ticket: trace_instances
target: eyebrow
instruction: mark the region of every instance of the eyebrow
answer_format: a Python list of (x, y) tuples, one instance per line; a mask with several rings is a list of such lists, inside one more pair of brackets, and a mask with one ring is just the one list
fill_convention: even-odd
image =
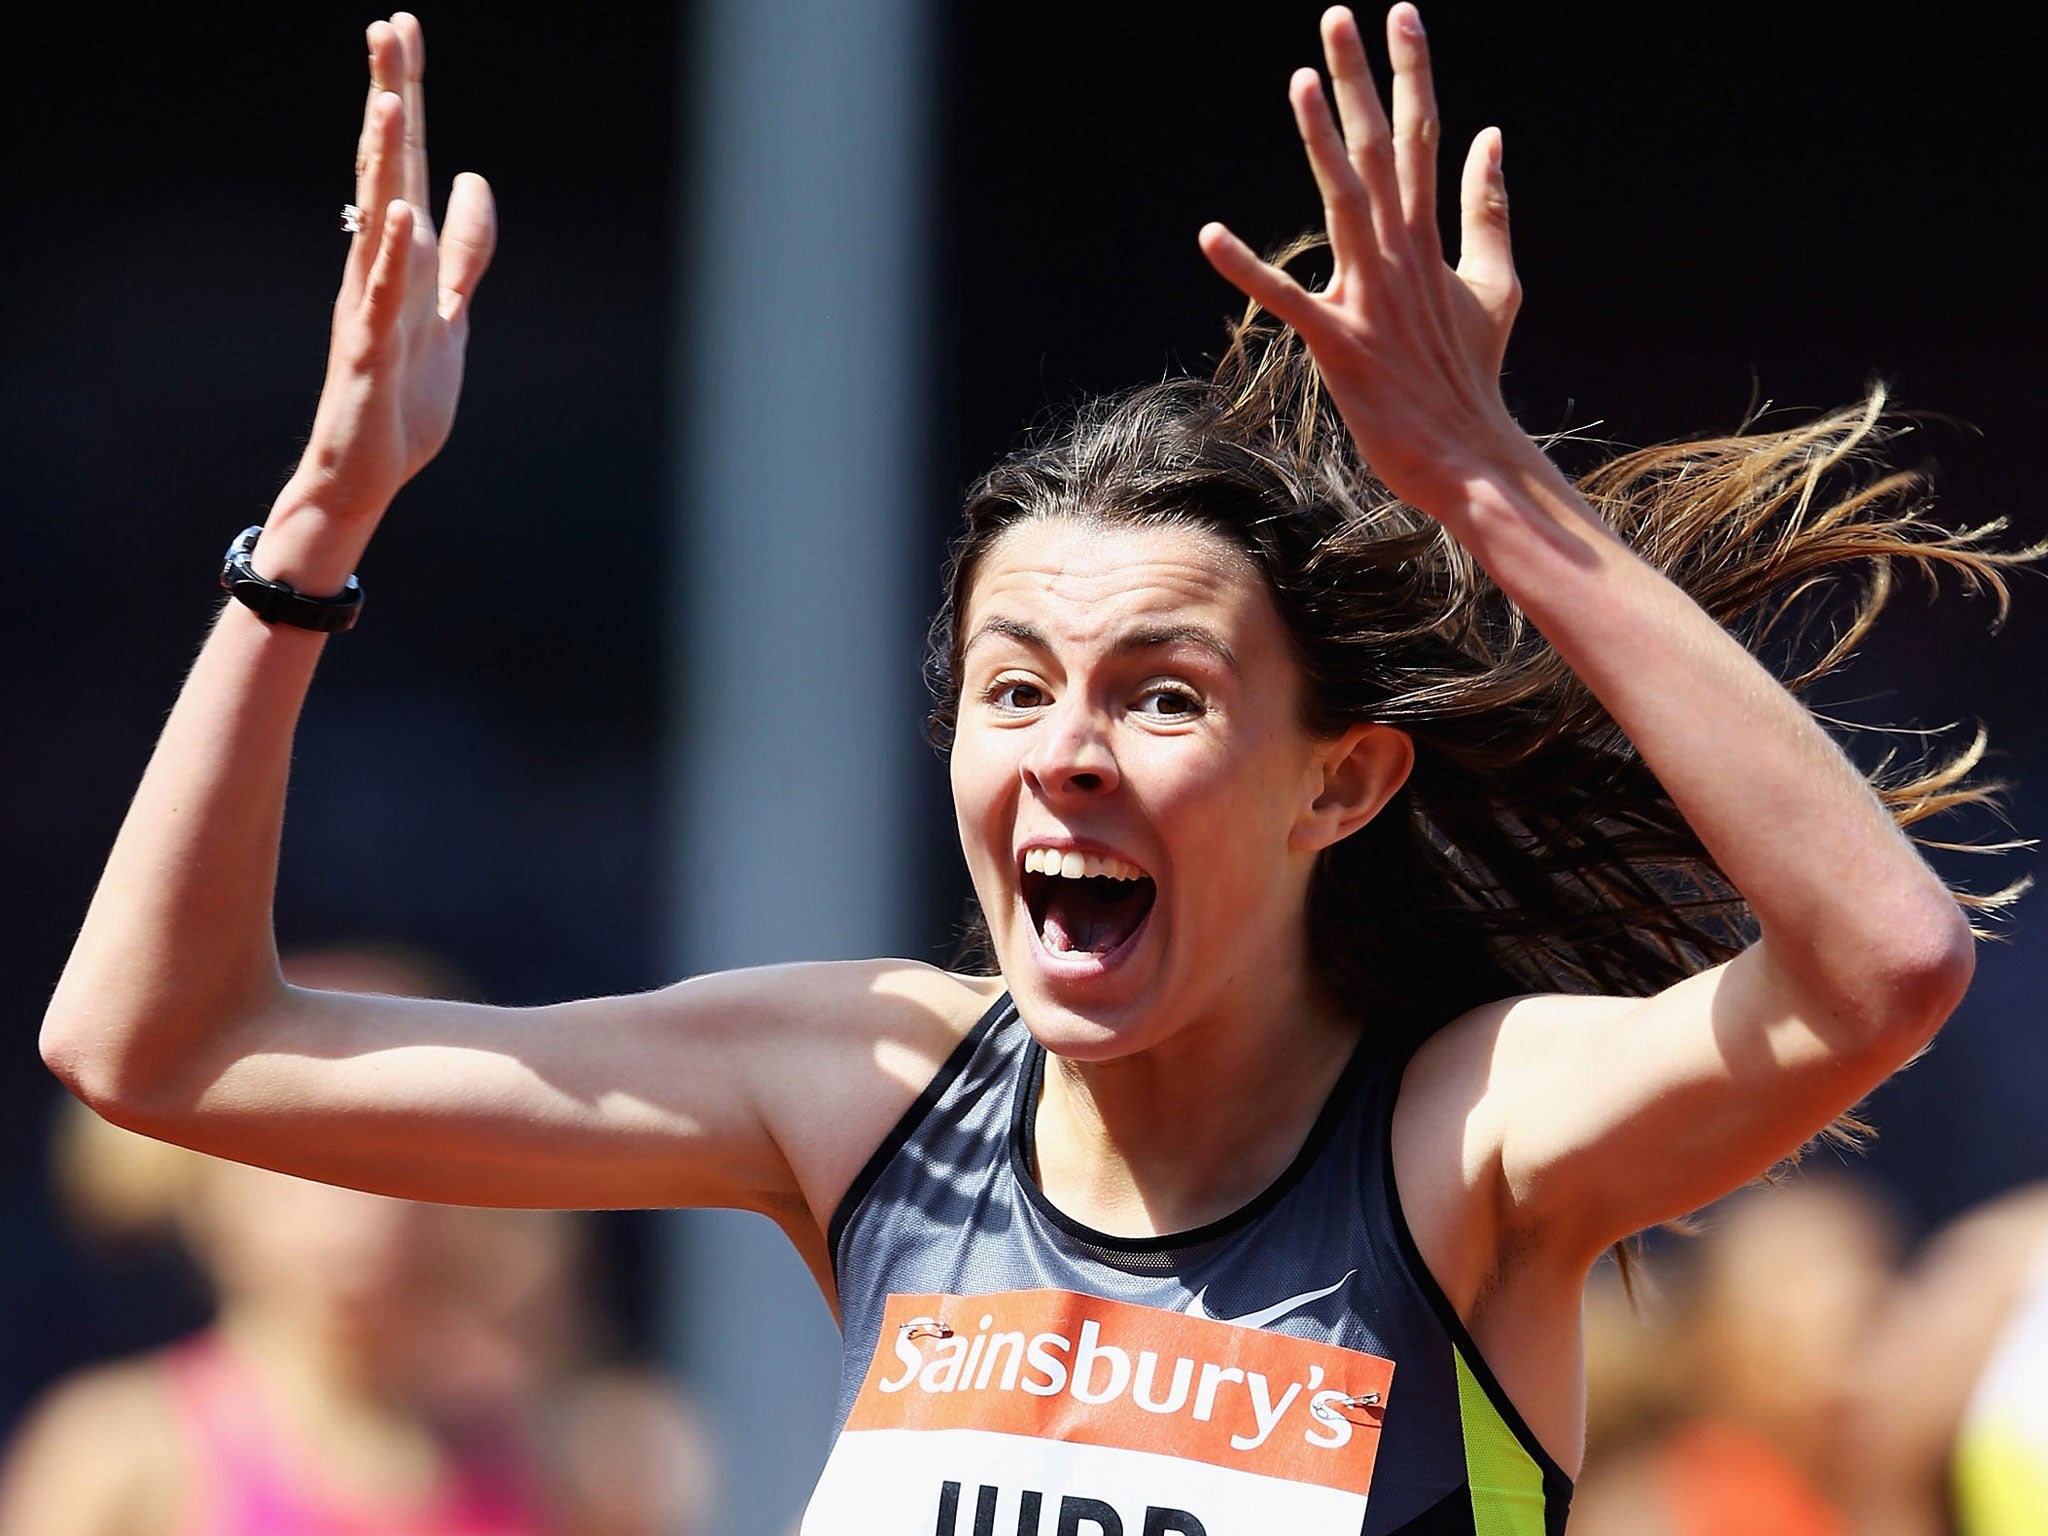
[[(1181, 623), (1131, 628), (1120, 634), (1111, 646), (1110, 654), (1117, 658), (1131, 653), (1187, 644), (1210, 653), (1234, 674), (1242, 675), (1242, 669), (1230, 645), (1215, 631), (1199, 624)], [(963, 660), (982, 640), (994, 636), (1008, 637), (1030, 648), (1049, 653), (1054, 648), (1042, 633), (1022, 621), (993, 615), (978, 626), (961, 650)]]

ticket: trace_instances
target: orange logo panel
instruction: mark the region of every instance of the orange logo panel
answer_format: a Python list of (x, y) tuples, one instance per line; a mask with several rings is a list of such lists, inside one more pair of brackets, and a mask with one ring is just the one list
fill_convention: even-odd
[(890, 1295), (873, 1360), (845, 1426), (847, 1432), (872, 1429), (974, 1429), (1164, 1454), (1364, 1495), (1368, 1492), (1394, 1363), (1368, 1354), (1229, 1323), (1051, 1289), (974, 1295)]

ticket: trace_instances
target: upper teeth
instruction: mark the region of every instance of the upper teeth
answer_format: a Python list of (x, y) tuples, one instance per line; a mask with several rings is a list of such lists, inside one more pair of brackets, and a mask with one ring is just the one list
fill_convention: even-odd
[(1113, 856), (1045, 848), (1033, 848), (1026, 851), (1023, 866), (1025, 871), (1072, 879), (1088, 877), (1103, 877), (1124, 881), (1133, 881), (1147, 878), (1140, 868)]

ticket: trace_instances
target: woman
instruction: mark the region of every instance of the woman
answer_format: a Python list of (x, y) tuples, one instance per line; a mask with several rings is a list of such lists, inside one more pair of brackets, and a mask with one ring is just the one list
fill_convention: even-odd
[[(1434, 103), (1419, 18), (1402, 4), (1387, 19), (1395, 82), (1388, 122), (1347, 10), (1323, 20), (1336, 115), (1312, 70), (1290, 92), (1324, 202), (1335, 275), (1312, 292), (1214, 224), (1200, 236), (1208, 260), (1288, 330), (1248, 327), (1215, 386), (1171, 385), (1105, 406), (977, 491), (937, 645), (955, 805), (999, 977), (880, 960), (705, 976), (652, 995), (517, 1011), (301, 991), (279, 981), (268, 919), (291, 733), (322, 639), (229, 604), (167, 723), (44, 1026), (45, 1059), (110, 1119), (236, 1158), (417, 1199), (528, 1205), (742, 1206), (775, 1218), (810, 1265), (848, 1334), (840, 1435), (808, 1531), (1560, 1530), (1581, 1440), (1580, 1292), (1593, 1259), (1628, 1234), (1704, 1203), (1793, 1152), (1922, 1046), (1961, 996), (1972, 968), (1968, 924), (1898, 828), (1956, 781), (1945, 769), (1887, 809), (1795, 700), (1660, 567), (1683, 572), (1732, 619), (1835, 560), (1911, 555), (1996, 584), (1998, 558), (1914, 522), (1889, 481), (1837, 508), (1811, 507), (1812, 480), (1873, 431), (1870, 418), (1621, 462), (1579, 494), (1508, 417), (1496, 381), (1516, 303), (1497, 133), (1481, 134), (1464, 164), (1458, 268), (1437, 249)], [(256, 577), (338, 595), (395, 491), (446, 438), (459, 384), (469, 302), (494, 243), (489, 188), (458, 177), (438, 244), (428, 219), (416, 21), (376, 24), (353, 242), (313, 439), (249, 558)], [(1714, 924), (1734, 911), (1723, 876), (1756, 926), (1746, 947)]]
[[(155, 1350), (80, 1370), (51, 1387), (0, 1450), (0, 1536), (681, 1536), (702, 1529), (709, 1496), (707, 1447), (693, 1407), (645, 1372), (599, 1361), (582, 1283), (578, 1219), (564, 1214), (412, 1204), (198, 1155), (113, 1128), (76, 1105), (59, 1122), (55, 1156), (72, 1215), (80, 1224), (133, 1237), (175, 1228), (218, 1302), (212, 1322)], [(461, 981), (433, 958), (394, 949), (300, 952), (282, 963), (294, 985), (403, 995), (456, 990)]]

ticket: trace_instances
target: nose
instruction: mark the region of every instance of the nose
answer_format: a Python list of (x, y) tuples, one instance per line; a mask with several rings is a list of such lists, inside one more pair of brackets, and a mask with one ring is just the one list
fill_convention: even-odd
[(1115, 789), (1121, 781), (1106, 722), (1100, 712), (1080, 703), (1061, 703), (1042, 718), (1021, 764), (1026, 786), (1047, 798), (1098, 797)]

